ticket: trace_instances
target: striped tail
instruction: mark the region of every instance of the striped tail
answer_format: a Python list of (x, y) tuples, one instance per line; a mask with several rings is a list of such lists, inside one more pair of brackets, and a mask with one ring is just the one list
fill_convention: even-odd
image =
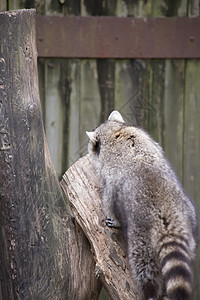
[(163, 244), (160, 251), (161, 264), (162, 268), (162, 273), (165, 285), (167, 297), (171, 300), (188, 300), (191, 294), (192, 288), (192, 276), (191, 263), (189, 257), (188, 251), (188, 247), (186, 241), (182, 239), (178, 239), (178, 241), (169, 241)]

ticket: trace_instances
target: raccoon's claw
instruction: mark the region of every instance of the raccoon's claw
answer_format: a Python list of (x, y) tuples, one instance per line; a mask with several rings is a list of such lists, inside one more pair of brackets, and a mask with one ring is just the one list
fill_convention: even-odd
[(112, 228), (114, 225), (114, 220), (110, 218), (106, 218), (106, 224), (107, 226)]
[(111, 218), (107, 217), (106, 220), (106, 225), (111, 228), (119, 228), (120, 226), (120, 224), (115, 220)]

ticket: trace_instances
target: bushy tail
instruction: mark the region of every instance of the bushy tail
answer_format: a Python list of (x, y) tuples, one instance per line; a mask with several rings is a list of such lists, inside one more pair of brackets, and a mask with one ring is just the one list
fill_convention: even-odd
[(167, 297), (171, 300), (188, 300), (190, 296), (192, 289), (192, 277), (191, 264), (189, 256), (187, 244), (182, 238), (177, 241), (169, 241), (163, 244), (160, 251), (160, 256), (162, 268), (162, 273), (166, 289)]

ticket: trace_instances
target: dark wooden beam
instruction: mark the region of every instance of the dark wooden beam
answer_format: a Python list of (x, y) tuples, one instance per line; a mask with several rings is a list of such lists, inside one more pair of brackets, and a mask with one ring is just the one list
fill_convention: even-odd
[(134, 18), (130, 17), (126, 18), (116, 17), (73, 17), (45, 16), (37, 15), (37, 41), (38, 53), (40, 57), (60, 57), (83, 58), (200, 58), (200, 19), (187, 17), (179, 18)]

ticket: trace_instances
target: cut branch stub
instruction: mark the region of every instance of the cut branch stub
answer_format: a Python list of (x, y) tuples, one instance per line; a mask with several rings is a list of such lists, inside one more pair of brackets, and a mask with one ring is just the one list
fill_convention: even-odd
[(72, 212), (76, 220), (81, 227), (90, 242), (96, 263), (96, 275), (100, 277), (105, 288), (108, 292), (112, 299), (127, 299), (139, 299), (135, 284), (133, 280), (128, 266), (127, 259), (124, 248), (124, 244), (121, 232), (121, 230), (108, 228), (105, 224), (105, 217), (103, 213), (100, 195), (99, 181), (92, 164), (90, 160), (90, 156), (88, 155), (80, 159), (72, 166), (68, 170), (64, 175), (61, 184), (62, 187), (69, 200)]

